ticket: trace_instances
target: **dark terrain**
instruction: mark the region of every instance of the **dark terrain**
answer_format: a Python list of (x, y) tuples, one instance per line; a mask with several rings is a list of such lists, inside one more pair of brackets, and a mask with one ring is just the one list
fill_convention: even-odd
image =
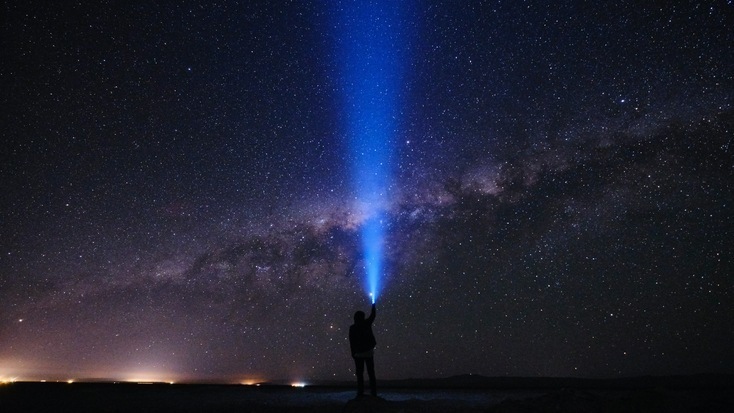
[(383, 381), (379, 398), (366, 397), (354, 400), (354, 388), (343, 383), (333, 383), (302, 388), (266, 384), (259, 386), (208, 384), (149, 384), (93, 382), (83, 383), (39, 383), (21, 382), (0, 386), (0, 412), (268, 412), (515, 412), (734, 412), (734, 376), (709, 375), (598, 380), (584, 379), (524, 378), (489, 378), (472, 374), (441, 379)]

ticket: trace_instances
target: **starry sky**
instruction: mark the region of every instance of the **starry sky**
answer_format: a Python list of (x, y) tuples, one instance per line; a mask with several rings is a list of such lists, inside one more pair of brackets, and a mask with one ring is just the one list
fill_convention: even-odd
[[(350, 147), (349, 105), (355, 93), (344, 73), (342, 48), (365, 22), (344, 11), (351, 5), (344, 1), (31, 1), (5, 1), (0, 22), (0, 341), (0, 377), (184, 380), (351, 380), (353, 367), (346, 335), (355, 310), (369, 311), (361, 230), (369, 217), (360, 205), (353, 172), (359, 157)], [(468, 373), (496, 376), (620, 377), (648, 374), (734, 373), (734, 290), (732, 241), (734, 201), (734, 6), (731, 1), (497, 1), (406, 1), (389, 27), (396, 29), (391, 45), (400, 75), (390, 89), (389, 128), (384, 138), (390, 153), (381, 208), (383, 268), (375, 329), (377, 375), (382, 378), (437, 377)], [(378, 17), (390, 4), (372, 0), (369, 5)]]

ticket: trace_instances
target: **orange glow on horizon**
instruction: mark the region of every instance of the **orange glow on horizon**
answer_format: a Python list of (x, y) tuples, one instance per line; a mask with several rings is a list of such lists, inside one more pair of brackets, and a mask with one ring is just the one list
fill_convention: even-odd
[(134, 377), (130, 378), (126, 378), (121, 381), (128, 383), (149, 384), (159, 384), (157, 383), (174, 384), (175, 382), (174, 380), (161, 378), (141, 377)]
[(264, 381), (265, 380), (257, 379), (246, 379), (240, 382), (241, 385), (254, 386), (260, 386)]

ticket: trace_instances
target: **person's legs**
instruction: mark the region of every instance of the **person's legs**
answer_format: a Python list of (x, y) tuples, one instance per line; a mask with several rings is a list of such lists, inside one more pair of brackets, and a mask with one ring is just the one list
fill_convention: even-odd
[(364, 370), (365, 359), (357, 357), (354, 358), (355, 364), (355, 370), (357, 378), (357, 383), (358, 387), (357, 392), (358, 396), (361, 396), (364, 392), (364, 380), (363, 376)]
[(374, 366), (374, 361), (372, 357), (365, 359), (367, 366), (367, 370), (370, 382), (371, 392), (372, 396), (376, 396), (377, 394), (376, 380)]

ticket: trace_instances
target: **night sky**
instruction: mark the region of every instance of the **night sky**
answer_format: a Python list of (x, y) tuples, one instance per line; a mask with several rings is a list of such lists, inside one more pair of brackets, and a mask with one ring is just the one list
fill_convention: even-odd
[[(355, 310), (369, 311), (361, 230), (371, 214), (362, 204), (351, 120), (360, 85), (352, 82), (360, 62), (346, 59), (345, 48), (385, 12), (389, 18), (388, 56), (367, 47), (365, 64), (387, 57), (378, 72), (393, 83), (375, 92), (383, 112), (384, 178), (378, 213), (383, 233), (381, 287), (374, 330), (378, 343), (375, 359), (378, 378), (441, 377), (450, 375), (615, 377), (651, 374), (734, 373), (734, 255), (731, 245), (734, 231), (734, 6), (731, 1), (519, 1), (408, 1), (396, 10), (375, 0), (363, 14), (350, 14), (348, 1), (165, 2), (139, 1), (5, 1), (0, 23), (0, 378), (40, 379), (95, 378), (163, 380), (351, 380), (354, 374), (346, 335)], [(372, 29), (364, 36), (370, 44), (385, 32)]]

